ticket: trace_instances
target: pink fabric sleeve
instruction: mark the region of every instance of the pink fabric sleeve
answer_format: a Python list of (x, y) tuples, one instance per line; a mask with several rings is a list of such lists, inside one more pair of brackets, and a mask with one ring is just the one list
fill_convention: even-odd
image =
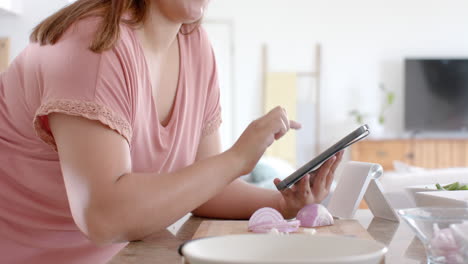
[(206, 32), (202, 31), (202, 35), (206, 42), (209, 49), (207, 61), (208, 59), (211, 70), (210, 68), (210, 75), (208, 91), (206, 105), (203, 121), (202, 138), (213, 133), (218, 130), (222, 122), (221, 114), (220, 97), (220, 91), (217, 73), (217, 67), (213, 49), (212, 49), (206, 34)]
[(61, 113), (76, 116), (80, 116), (92, 120), (96, 120), (114, 130), (125, 138), (130, 144), (132, 135), (131, 120), (132, 115), (130, 95), (126, 83), (124, 70), (120, 62), (121, 56), (117, 53), (116, 48), (99, 54), (89, 51), (88, 46), (93, 35), (91, 23), (78, 23), (72, 30), (74, 34), (67, 34), (56, 44), (52, 46), (34, 47), (39, 55), (38, 61), (41, 65), (39, 74), (42, 85), (42, 92), (40, 100), (40, 105), (36, 111), (34, 121), (34, 127), (39, 137), (56, 150), (56, 146), (48, 124), (47, 116), (51, 113)]

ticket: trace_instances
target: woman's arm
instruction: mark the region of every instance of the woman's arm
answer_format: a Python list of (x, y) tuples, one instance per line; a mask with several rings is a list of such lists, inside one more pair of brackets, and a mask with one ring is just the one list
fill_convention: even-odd
[(283, 110), (279, 106), (263, 117), (251, 123), (233, 147), (222, 153), (197, 162), (190, 166), (175, 172), (156, 175), (156, 173), (140, 173), (132, 171), (132, 167), (129, 146), (123, 137), (99, 122), (61, 114), (49, 114), (50, 126), (57, 145), (61, 167), (72, 215), (79, 228), (93, 241), (100, 244), (105, 243), (141, 239), (168, 226), (178, 219), (201, 205), (220, 192), (230, 183), (238, 177), (251, 171), (268, 146), (287, 132), (290, 125)]
[[(273, 190), (257, 187), (244, 181), (241, 179), (237, 179), (231, 183), (219, 194), (193, 211), (192, 213), (198, 216), (228, 219), (248, 219), (258, 209), (264, 207), (271, 207), (276, 209), (282, 213), (285, 218), (291, 218), (295, 217), (297, 213), (305, 204), (314, 203), (319, 203), (328, 195), (330, 187), (334, 177), (334, 173), (342, 158), (344, 152), (340, 152), (337, 156), (329, 160), (318, 170), (315, 178), (309, 181), (309, 176), (304, 177), (301, 181), (292, 188), (281, 192)], [(210, 136), (204, 138), (199, 147), (197, 155), (197, 160), (202, 160), (217, 154), (221, 152), (220, 134), (218, 132)], [(275, 184), (280, 180), (275, 179)]]
[[(279, 201), (281, 196), (280, 192), (257, 187), (248, 183), (241, 179), (236, 179), (226, 187), (217, 195), (193, 211), (194, 215), (205, 217), (229, 219), (247, 219), (259, 208), (268, 206), (279, 210)], [(217, 155), (222, 152), (220, 133), (218, 131), (208, 136), (204, 137), (199, 146), (197, 154), (196, 160), (204, 160), (210, 157)], [(236, 168), (231, 169), (236, 170)]]
[(97, 122), (78, 117), (67, 116), (60, 114), (52, 114), (49, 119), (52, 131), (58, 147), (60, 162), (71, 209), (75, 221), (78, 226), (93, 242), (102, 243), (140, 239), (150, 234), (166, 227), (215, 195), (227, 185), (241, 174), (241, 167), (236, 166), (239, 162), (236, 155), (230, 152), (220, 154), (173, 173), (156, 175), (152, 173), (136, 173), (131, 171), (131, 161), (129, 147), (125, 139), (120, 135)]
[(205, 217), (227, 219), (249, 219), (252, 214), (258, 209), (264, 207), (271, 207), (280, 210), (279, 202), (282, 196), (280, 192), (273, 190), (257, 187), (244, 181), (241, 179), (237, 179), (230, 184), (219, 194), (192, 212), (195, 215)]

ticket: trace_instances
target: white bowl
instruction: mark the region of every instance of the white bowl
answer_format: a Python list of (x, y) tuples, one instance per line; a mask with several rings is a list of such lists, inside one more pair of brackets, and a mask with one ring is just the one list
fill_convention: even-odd
[[(405, 187), (405, 190), (408, 195), (413, 203), (416, 203), (416, 198), (415, 200), (414, 194), (420, 192), (426, 192), (443, 191), (436, 188), (435, 183), (434, 184), (430, 184), (416, 185)], [(439, 184), (442, 186), (444, 186), (453, 183), (453, 182), (449, 183), (445, 183)]]
[(450, 229), (452, 230), (452, 233), (458, 245), (461, 249), (460, 252), (464, 252), (464, 258), (468, 260), (468, 221), (464, 222), (466, 223), (460, 224), (454, 224), (450, 225)]
[(405, 187), (405, 189), (408, 193), (412, 193), (428, 191), (438, 191), (438, 190), (435, 185), (436, 184), (425, 184), (423, 185), (416, 185)]
[(190, 264), (261, 264), (272, 263), (276, 264), (283, 263), (294, 264), (305, 263), (313, 264), (321, 263), (326, 264), (334, 263), (339, 264), (343, 263), (378, 264), (384, 259), (384, 255), (388, 249), (382, 244), (373, 240), (367, 240), (341, 236), (323, 236), (298, 234), (284, 235), (252, 234), (245, 234), (241, 235), (232, 235), (206, 238), (190, 241), (181, 247), (181, 254), (187, 259)]
[(456, 238), (464, 245), (468, 248), (468, 221), (464, 222), (466, 223), (460, 224), (452, 224), (450, 227), (453, 232), (454, 233)]
[(438, 191), (438, 190), (435, 185), (436, 184), (427, 184), (425, 185), (417, 185), (405, 187), (405, 190), (408, 195), (413, 203), (416, 204), (415, 199), (415, 193), (419, 192), (423, 192)]
[(415, 202), (417, 207), (468, 207), (468, 191), (461, 190), (459, 191), (441, 191), (433, 192), (435, 191), (425, 192), (417, 192), (414, 194)]

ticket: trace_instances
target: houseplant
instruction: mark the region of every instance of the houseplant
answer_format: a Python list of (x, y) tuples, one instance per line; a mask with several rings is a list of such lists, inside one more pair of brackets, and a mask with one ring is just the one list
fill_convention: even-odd
[(366, 123), (370, 123), (371, 130), (378, 131), (382, 131), (386, 120), (385, 115), (389, 108), (393, 105), (395, 98), (395, 93), (387, 89), (383, 83), (379, 83), (379, 89), (382, 95), (382, 104), (378, 113), (377, 116), (371, 115), (368, 113), (364, 113), (357, 109), (354, 109), (349, 112), (349, 115), (354, 118), (354, 121), (359, 125)]

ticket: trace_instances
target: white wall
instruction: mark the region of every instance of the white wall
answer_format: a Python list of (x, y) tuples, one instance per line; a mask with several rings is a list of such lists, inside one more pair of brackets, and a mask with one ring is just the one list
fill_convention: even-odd
[(378, 85), (381, 82), (396, 92), (396, 103), (389, 111), (385, 128), (387, 135), (400, 135), (403, 131), (403, 58), (418, 56), (425, 57), (468, 56), (468, 1), (464, 0), (353, 0), (212, 0), (207, 12), (207, 19), (231, 19), (235, 25), (236, 115), (236, 135), (240, 134), (250, 121), (262, 114), (261, 99), (261, 45), (266, 42), (271, 46), (272, 70), (284, 71), (307, 70), (312, 67), (312, 46), (319, 41), (323, 47), (322, 112), (322, 147), (328, 146), (332, 141), (341, 137), (356, 126), (347, 113), (354, 108), (377, 114), (380, 104)]
[(67, 0), (22, 0), (21, 15), (17, 16), (9, 15), (0, 15), (0, 37), (11, 37), (11, 60), (15, 57), (25, 48), (29, 41), (29, 35), (34, 27), (45, 18), (69, 2)]

